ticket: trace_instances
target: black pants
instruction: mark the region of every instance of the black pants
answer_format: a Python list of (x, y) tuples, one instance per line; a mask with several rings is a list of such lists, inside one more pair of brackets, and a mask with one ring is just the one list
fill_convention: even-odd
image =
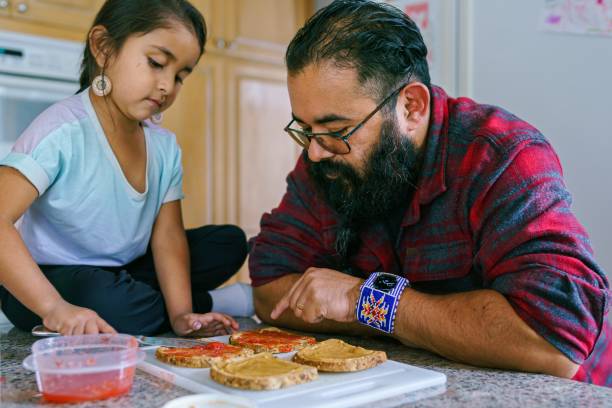
[[(92, 309), (119, 332), (125, 333), (150, 335), (168, 331), (171, 327), (156, 275), (150, 246), (145, 255), (122, 267), (68, 266), (44, 265), (40, 266), (44, 274), (67, 302), (79, 306)], [(247, 246), (244, 232), (238, 227), (229, 225), (221, 226), (210, 225), (186, 231), (190, 252), (193, 307), (195, 312), (203, 313), (210, 312), (212, 305), (212, 299), (208, 291), (217, 287), (237, 272), (246, 258)], [(36, 325), (41, 324), (41, 318), (28, 309), (0, 285), (0, 297), (3, 311), (9, 320), (18, 328), (29, 331)]]

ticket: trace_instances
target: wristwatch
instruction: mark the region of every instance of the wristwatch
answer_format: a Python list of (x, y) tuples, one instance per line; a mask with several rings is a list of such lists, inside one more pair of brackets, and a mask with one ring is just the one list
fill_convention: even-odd
[(369, 277), (361, 286), (359, 299), (357, 303), (356, 310), (357, 320), (361, 323), (387, 333), (393, 333), (395, 317), (400, 298), (405, 288), (409, 286), (409, 280), (394, 274), (383, 272), (374, 272)]

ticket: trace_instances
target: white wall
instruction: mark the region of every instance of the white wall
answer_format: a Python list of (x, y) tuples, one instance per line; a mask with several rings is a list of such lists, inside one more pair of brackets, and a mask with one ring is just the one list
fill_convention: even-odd
[(315, 10), (317, 10), (324, 7), (328, 5), (333, 1), (331, 0), (315, 0)]
[(568, 187), (574, 198), (574, 212), (590, 234), (595, 251), (596, 259), (612, 278), (612, 37), (602, 37), (538, 32), (538, 24), (544, 0), (463, 0), (459, 3), (464, 8), (459, 26), (463, 27), (461, 41), (460, 66), (464, 67), (459, 88), (477, 101), (500, 105), (539, 128), (550, 141), (560, 157)]

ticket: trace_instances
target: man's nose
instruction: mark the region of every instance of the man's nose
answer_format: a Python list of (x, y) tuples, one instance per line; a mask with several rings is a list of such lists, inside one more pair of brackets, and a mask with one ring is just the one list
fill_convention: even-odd
[(310, 143), (308, 149), (308, 156), (310, 160), (314, 162), (318, 162), (333, 157), (335, 154), (325, 149), (313, 138)]

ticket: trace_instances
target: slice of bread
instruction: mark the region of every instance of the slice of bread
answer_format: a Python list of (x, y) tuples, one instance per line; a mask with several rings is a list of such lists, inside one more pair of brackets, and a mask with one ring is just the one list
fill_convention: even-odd
[(252, 350), (226, 344), (219, 342), (212, 342), (206, 345), (187, 348), (179, 348), (159, 347), (156, 351), (155, 357), (161, 361), (170, 364), (183, 367), (196, 368), (207, 368), (214, 364), (221, 362), (235, 361), (255, 354)]
[(362, 370), (374, 367), (386, 361), (387, 360), (386, 353), (382, 351), (371, 350), (351, 345), (339, 339), (329, 339), (302, 349), (294, 355), (293, 360), (295, 362), (315, 367), (320, 371), (333, 372), (349, 372)]
[(257, 330), (238, 332), (231, 335), (229, 340), (230, 344), (252, 349), (257, 353), (265, 352), (276, 353), (284, 353), (299, 350), (309, 345), (317, 343), (315, 337), (306, 336), (288, 332), (274, 327), (269, 327)]
[(286, 360), (274, 358), (271, 353), (262, 353), (233, 362), (222, 362), (211, 367), (210, 375), (212, 379), (220, 384), (236, 388), (251, 390), (272, 390), (291, 386), (308, 382), (318, 378), (317, 368), (302, 365)]

